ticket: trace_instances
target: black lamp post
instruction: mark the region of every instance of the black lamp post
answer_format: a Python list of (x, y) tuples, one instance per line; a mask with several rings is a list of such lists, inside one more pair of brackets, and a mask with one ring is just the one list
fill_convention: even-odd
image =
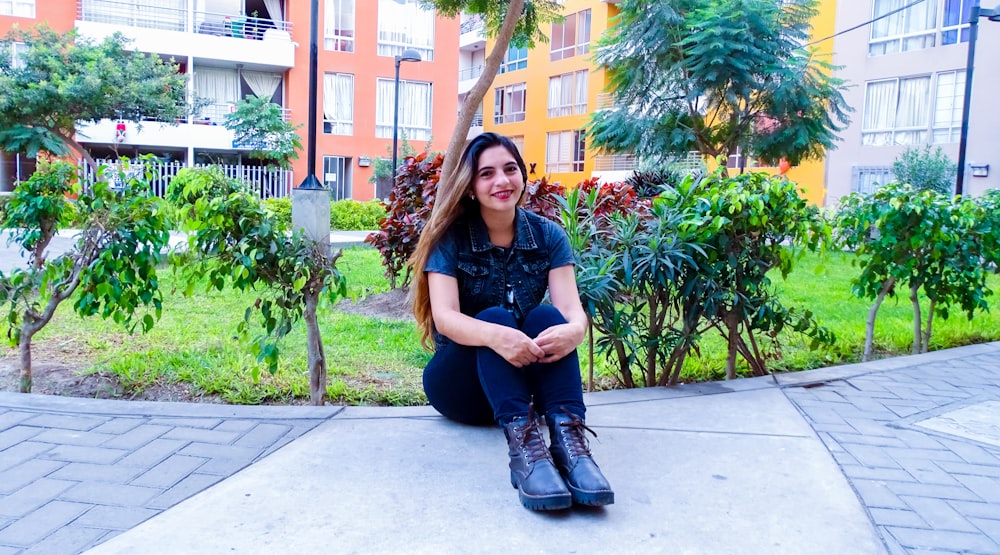
[(414, 49), (408, 48), (403, 51), (401, 55), (395, 56), (395, 80), (394, 84), (395, 90), (393, 128), (392, 159), (391, 171), (392, 173), (392, 181), (395, 182), (395, 175), (397, 168), (398, 119), (399, 109), (398, 102), (399, 104), (400, 66), (401, 62), (421, 62), (422, 60), (420, 53)]
[(978, 2), (971, 8), (970, 21), (968, 54), (966, 70), (962, 120), (960, 135), (955, 195), (963, 195), (963, 190), (966, 161), (967, 138), (968, 132), (975, 50), (978, 31), (978, 18), (983, 17), (995, 22), (1000, 22), (1000, 6), (993, 9), (984, 9), (979, 7)]
[(307, 134), (307, 175), (299, 187), (301, 189), (314, 190), (323, 188), (316, 176), (317, 94), (317, 64), (318, 50), (317, 46), (318, 36), (318, 0), (311, 0), (310, 33), (309, 85), (309, 100)]

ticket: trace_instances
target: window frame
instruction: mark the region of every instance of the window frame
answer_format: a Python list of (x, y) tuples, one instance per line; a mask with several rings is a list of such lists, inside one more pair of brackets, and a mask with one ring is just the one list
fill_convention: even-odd
[[(356, 25), (357, 5), (356, 0), (325, 0), (324, 7), (324, 33), (323, 48), (327, 51), (337, 51), (351, 53), (355, 52)], [(339, 21), (346, 16), (340, 13), (347, 2), (351, 5), (349, 27), (346, 21)], [(338, 23), (345, 26), (341, 28)]]
[[(588, 105), (589, 87), (589, 70), (585, 69), (552, 76), (549, 78), (547, 112), (549, 118), (586, 114)], [(570, 77), (570, 94), (571, 98), (568, 104), (562, 103), (566, 98), (564, 82)], [(554, 98), (553, 91), (553, 84), (557, 79), (559, 84), (559, 93), (558, 98)], [(583, 81), (583, 93), (582, 103), (579, 96), (581, 73)], [(556, 105), (554, 101), (560, 102)]]
[[(378, 12), (378, 18), (376, 28), (376, 47), (378, 55), (392, 57), (400, 55), (407, 49), (411, 48), (419, 52), (423, 61), (434, 61), (436, 23), (437, 19), (436, 12), (433, 8), (426, 10), (420, 0), (377, 0)], [(415, 43), (411, 35), (409, 41), (405, 40), (408, 29), (388, 28), (388, 23), (391, 18), (393, 23), (398, 21), (397, 17), (390, 18), (386, 13), (398, 14), (400, 10), (408, 6), (414, 6), (418, 12), (426, 12), (429, 19), (426, 26), (415, 22), (413, 28), (429, 28), (429, 42), (422, 44)], [(383, 10), (384, 2), (394, 3), (394, 7)], [(400, 35), (402, 39), (396, 40), (394, 35)], [(398, 5), (400, 1), (404, 2), (402, 6)]]
[[(34, 19), (37, 15), (37, 0), (0, 0), (0, 16), (17, 17)], [(23, 11), (26, 7), (30, 13), (18, 13), (20, 7)], [(9, 13), (4, 13), (7, 6), (9, 6)]]
[[(494, 88), (494, 124), (512, 123), (526, 120), (526, 82), (520, 82), (506, 85)], [(520, 93), (520, 111), (515, 111), (507, 109), (516, 102), (514, 101), (516, 93)]]
[[(586, 155), (586, 134), (585, 130), (576, 129), (546, 132), (545, 173), (550, 175), (556, 173), (575, 173), (583, 171)], [(557, 141), (553, 150), (553, 139)]]
[[(353, 118), (356, 106), (355, 101), (355, 77), (353, 74), (338, 72), (324, 72), (323, 79), (323, 104), (325, 105), (326, 93), (326, 81), (327, 77), (341, 78), (346, 77), (350, 77), (350, 94), (351, 116), (349, 120), (328, 118), (326, 113), (325, 106), (322, 115), (323, 120), (323, 134), (329, 135), (354, 136), (354, 123)], [(337, 102), (342, 102), (338, 97)]]
[[(323, 185), (330, 190), (331, 201), (336, 201), (353, 199), (353, 160), (350, 156), (328, 155), (323, 155)], [(339, 175), (342, 173), (347, 178), (343, 179), (338, 179), (336, 185), (331, 187), (326, 178), (329, 175)], [(342, 172), (331, 172), (330, 169), (338, 169)], [(332, 168), (333, 164), (336, 164), (337, 168)], [(342, 184), (346, 181), (346, 185)]]
[[(921, 144), (926, 143), (930, 127), (932, 107), (931, 94), (933, 74), (920, 74), (872, 80), (865, 82), (865, 98), (862, 113), (861, 144), (867, 146), (895, 146)], [(900, 111), (901, 84), (905, 81), (917, 81), (926, 79), (927, 85), (924, 94), (924, 102), (926, 109), (922, 125), (904, 126), (897, 125)], [(889, 82), (895, 82), (893, 93), (895, 100), (889, 124), (883, 127), (869, 127), (871, 118), (878, 118), (877, 113), (869, 118), (870, 95), (869, 91), (872, 86)], [(888, 140), (884, 142), (879, 142), (878, 135), (888, 134)], [(908, 134), (915, 134), (914, 140), (900, 140)]]
[(590, 8), (565, 16), (562, 22), (555, 22), (551, 23), (549, 39), (550, 49), (550, 61), (556, 61), (590, 53), (589, 49), (591, 34), (592, 12)]
[[(512, 45), (508, 47), (508, 49), (501, 64), (499, 72), (500, 74), (507, 73), (527, 68), (528, 54), (528, 46), (518, 47)], [(512, 53), (517, 54), (521, 54), (523, 51), (523, 55), (516, 58), (511, 57)]]
[[(398, 131), (406, 135), (407, 139), (411, 141), (424, 141), (429, 140), (432, 134), (433, 122), (433, 81), (399, 80), (400, 89), (399, 102), (400, 115), (404, 114), (403, 107), (409, 94), (410, 87), (416, 86), (427, 87), (426, 115), (426, 126), (409, 124), (405, 118), (399, 117)], [(383, 109), (382, 98), (379, 90), (385, 88), (392, 92), (395, 85), (394, 79), (380, 77), (376, 78), (376, 99), (375, 134), (376, 138), (391, 138), (394, 122), (392, 111), (394, 104), (394, 94), (388, 94), (389, 109)], [(388, 116), (388, 122), (380, 119), (384, 114)]]

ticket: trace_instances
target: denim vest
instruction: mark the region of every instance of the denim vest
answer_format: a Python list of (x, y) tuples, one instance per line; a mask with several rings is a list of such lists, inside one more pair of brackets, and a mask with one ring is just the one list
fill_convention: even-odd
[(551, 267), (550, 251), (546, 242), (545, 226), (555, 224), (518, 207), (515, 218), (515, 236), (510, 249), (493, 246), (486, 227), (478, 212), (467, 214), (456, 221), (453, 227), (456, 247), (460, 309), (465, 314), (473, 316), (488, 308), (497, 306), (506, 308), (520, 321), (525, 314), (542, 302), (548, 286), (548, 274)]

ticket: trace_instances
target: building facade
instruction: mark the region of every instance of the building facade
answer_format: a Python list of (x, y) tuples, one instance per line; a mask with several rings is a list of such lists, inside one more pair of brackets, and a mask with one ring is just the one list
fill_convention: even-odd
[[(511, 48), (483, 104), (483, 129), (511, 136), (521, 146), (532, 180), (545, 175), (552, 181), (571, 186), (592, 177), (608, 181), (620, 180), (630, 176), (635, 168), (635, 159), (627, 153), (603, 153), (587, 144), (585, 133), (592, 112), (609, 106), (608, 81), (605, 71), (593, 62), (595, 43), (613, 24), (618, 11), (616, 0), (565, 0), (562, 4), (563, 21), (549, 24), (543, 30), (549, 40), (532, 48)], [(471, 81), (459, 80), (460, 92), (471, 87), (491, 44), (474, 34), (474, 25), (466, 22), (467, 34), (462, 35), (464, 52), (460, 62), (460, 74)], [(824, 160), (805, 162), (787, 171), (788, 177), (800, 185), (807, 199), (816, 204), (822, 203), (824, 196)], [(836, 0), (819, 0), (819, 13), (813, 23), (813, 36), (821, 37), (833, 35)], [(830, 62), (833, 46), (832, 40), (815, 44), (819, 56)], [(778, 172), (777, 168), (762, 167), (753, 160), (744, 165), (757, 171)], [(738, 155), (732, 155), (727, 164), (735, 169), (741, 165)]]
[[(149, 154), (186, 165), (209, 163), (254, 166), (221, 122), (239, 100), (251, 95), (266, 96), (282, 107), (287, 118), (297, 125), (304, 146), (285, 185), (297, 185), (306, 179), (307, 121), (309, 112), (310, 2), (283, 0), (0, 0), (0, 31), (6, 32), (14, 23), (24, 28), (43, 22), (61, 32), (75, 27), (81, 36), (99, 40), (118, 31), (131, 40), (131, 48), (172, 60), (188, 78), (188, 103), (200, 107), (187, 118), (174, 122), (125, 122), (108, 120), (78, 125), (78, 140), (98, 159)], [(418, 0), (319, 0), (316, 165), (317, 179), (331, 190), (333, 198), (373, 199), (377, 188), (371, 180), (375, 158), (391, 158), (395, 100), (395, 56), (412, 47), (421, 53), (422, 62), (401, 63), (399, 85), (399, 131), (419, 152), (436, 136), (445, 142), (455, 122), (454, 102), (457, 80), (459, 22), (423, 9)]]
[[(841, 67), (836, 74), (853, 85), (844, 97), (854, 109), (850, 126), (842, 132), (840, 146), (828, 154), (826, 206), (836, 205), (840, 197), (855, 191), (867, 191), (894, 178), (891, 169), (893, 161), (908, 147), (942, 149), (952, 161), (957, 161), (964, 99), (965, 75), (969, 42), (969, 16), (974, 0), (928, 0), (896, 13), (891, 13), (909, 3), (901, 0), (867, 0), (838, 3), (836, 29), (859, 28), (839, 36), (835, 42), (834, 64)], [(979, 23), (967, 142), (967, 164), (963, 189), (966, 194), (980, 194), (985, 190), (1000, 187), (1000, 111), (993, 95), (1000, 83), (1000, 25), (983, 18)], [(877, 18), (870, 26), (862, 23)]]

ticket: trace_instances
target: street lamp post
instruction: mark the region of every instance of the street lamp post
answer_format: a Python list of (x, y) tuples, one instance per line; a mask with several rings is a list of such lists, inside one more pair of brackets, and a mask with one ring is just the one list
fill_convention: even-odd
[(391, 170), (392, 174), (392, 181), (394, 184), (397, 167), (398, 120), (399, 106), (400, 66), (401, 62), (421, 62), (422, 60), (420, 53), (414, 49), (408, 48), (403, 51), (401, 55), (395, 56), (395, 78), (394, 85), (395, 89), (393, 127), (392, 160)]
[(307, 175), (298, 188), (308, 190), (323, 189), (316, 176), (316, 147), (317, 91), (318, 71), (317, 67), (318, 47), (318, 0), (311, 0), (310, 37), (308, 120), (307, 129)]
[(969, 34), (969, 41), (961, 128), (960, 135), (955, 195), (962, 195), (964, 191), (964, 178), (966, 162), (967, 137), (968, 133), (975, 51), (976, 42), (978, 33), (978, 21), (981, 16), (995, 22), (1000, 22), (1000, 6), (993, 9), (986, 9), (980, 8), (977, 3), (971, 8)]

